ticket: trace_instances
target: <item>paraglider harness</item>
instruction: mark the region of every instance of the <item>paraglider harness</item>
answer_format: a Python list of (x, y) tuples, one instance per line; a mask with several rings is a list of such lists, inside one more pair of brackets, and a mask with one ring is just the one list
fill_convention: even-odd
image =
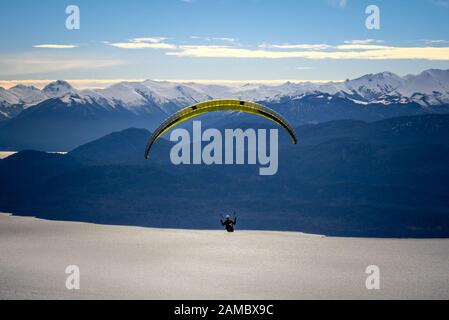
[(230, 217), (223, 218), (225, 217), (222, 216), (220, 220), (222, 226), (224, 226), (227, 232), (234, 232), (234, 225), (235, 227), (237, 220), (237, 218), (234, 211), (233, 218), (232, 220)]

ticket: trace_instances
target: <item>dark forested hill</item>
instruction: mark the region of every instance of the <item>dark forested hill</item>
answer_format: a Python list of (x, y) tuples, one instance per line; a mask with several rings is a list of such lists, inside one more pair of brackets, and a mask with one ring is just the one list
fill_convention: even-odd
[[(250, 229), (288, 230), (343, 236), (406, 237), (449, 237), (449, 115), (425, 115), (420, 116), (394, 118), (370, 123), (359, 121), (335, 121), (297, 128), (300, 143), (295, 147), (280, 134), (279, 174), (269, 177), (258, 176), (258, 166), (174, 166), (168, 160), (171, 141), (159, 140), (155, 146), (154, 157), (148, 161), (142, 160), (146, 140), (150, 134), (147, 130), (130, 129), (112, 134), (82, 146), (63, 156), (29, 151), (20, 153), (0, 161), (0, 211), (57, 219), (88, 221), (101, 223), (182, 228), (218, 228), (219, 214), (235, 211), (239, 214), (239, 228)], [(256, 127), (252, 123), (241, 124), (235, 127)]]

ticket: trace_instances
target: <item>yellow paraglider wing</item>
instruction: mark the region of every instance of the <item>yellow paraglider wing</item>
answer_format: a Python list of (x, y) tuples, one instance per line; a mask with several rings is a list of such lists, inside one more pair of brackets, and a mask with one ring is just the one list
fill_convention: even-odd
[(237, 100), (213, 100), (211, 101), (203, 102), (182, 109), (171, 116), (160, 125), (154, 132), (147, 144), (145, 152), (145, 158), (149, 159), (150, 150), (153, 144), (166, 132), (177, 125), (190, 119), (206, 113), (217, 111), (238, 111), (246, 113), (253, 114), (264, 117), (276, 123), (288, 132), (292, 140), (292, 144), (297, 144), (297, 138), (293, 129), (285, 119), (273, 110), (256, 103)]

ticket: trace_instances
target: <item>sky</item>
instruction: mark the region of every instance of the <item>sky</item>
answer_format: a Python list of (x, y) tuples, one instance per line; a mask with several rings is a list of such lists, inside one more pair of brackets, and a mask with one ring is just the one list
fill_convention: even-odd
[[(449, 69), (449, 0), (302, 0), (129, 0), (125, 1), (57, 0), (37, 1), (15, 0), (2, 3), (0, 14), (0, 85), (6, 87), (18, 82), (37, 84), (56, 79), (72, 80), (80, 87), (101, 87), (116, 81), (146, 79), (219, 82), (264, 82), (345, 80), (376, 72), (389, 71), (402, 75), (418, 73), (430, 68)], [(66, 7), (75, 4), (80, 10), (80, 29), (72, 30), (66, 29)], [(368, 29), (365, 23), (369, 15), (366, 10), (372, 3), (380, 9), (380, 29)]]

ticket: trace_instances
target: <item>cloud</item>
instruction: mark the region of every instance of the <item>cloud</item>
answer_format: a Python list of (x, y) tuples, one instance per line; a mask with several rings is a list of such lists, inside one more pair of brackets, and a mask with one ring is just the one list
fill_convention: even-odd
[(449, 41), (448, 40), (444, 40), (438, 39), (434, 40), (422, 39), (424, 40), (420, 40), (428, 44), (445, 44), (449, 43)]
[(430, 2), (438, 6), (445, 7), (445, 8), (449, 8), (449, 0), (430, 0)]
[(335, 46), (336, 49), (343, 50), (379, 50), (392, 48), (388, 46), (375, 45), (363, 44), (343, 44), (345, 45), (341, 45)]
[(77, 45), (67, 44), (38, 44), (40, 45), (35, 45), (32, 47), (37, 48), (54, 49), (70, 49), (79, 47)]
[(109, 45), (117, 48), (126, 49), (143, 49), (147, 48), (152, 49), (161, 49), (172, 50), (178, 47), (175, 45), (164, 42), (162, 42), (168, 38), (162, 37), (143, 37), (141, 38), (135, 38), (131, 39), (127, 42), (123, 42), (113, 43), (105, 42)]
[[(164, 41), (168, 38), (160, 37), (155, 37), (137, 38), (131, 39), (127, 42), (111, 43), (107, 43), (108, 45), (124, 49), (136, 49), (149, 48), (166, 50), (165, 55), (180, 57), (213, 58), (244, 58), (267, 59), (283, 59), (300, 58), (314, 60), (332, 59), (337, 60), (418, 60), (449, 61), (449, 47), (437, 46), (432, 46), (431, 42), (425, 46), (403, 47), (383, 45), (383, 40), (374, 39), (354, 40), (347, 40), (342, 43), (337, 45), (323, 44), (292, 44), (288, 43), (282, 44), (271, 44), (263, 43), (256, 48), (246, 47), (235, 43), (235, 38), (227, 38), (209, 37), (203, 38), (196, 36), (191, 36), (192, 39), (200, 39), (208, 41), (220, 40), (230, 42), (226, 44), (175, 45)], [(443, 42), (433, 42), (440, 44)]]
[(237, 42), (237, 40), (236, 38), (226, 37), (204, 37), (196, 36), (192, 36), (189, 38), (197, 40), (210, 41), (219, 41), (233, 43)]
[(170, 50), (178, 48), (174, 45), (166, 43), (156, 43), (136, 42), (122, 42), (120, 43), (111, 43), (110, 45), (117, 48), (126, 49), (143, 49), (147, 48), (154, 49), (166, 49)]
[(162, 37), (144, 37), (140, 38), (135, 38), (130, 40), (133, 42), (142, 42), (157, 43), (161, 42), (167, 39), (168, 38)]
[(345, 50), (374, 50), (385, 49), (389, 48), (388, 46), (374, 45), (371, 43), (379, 43), (384, 42), (381, 40), (368, 39), (364, 40), (356, 40), (344, 41), (344, 44), (335, 46), (327, 44), (279, 44), (281, 45), (273, 44), (267, 44), (265, 43), (258, 46), (259, 48), (268, 49), (288, 49), (311, 50), (328, 50), (332, 49)]
[(332, 48), (332, 46), (331, 45), (323, 44), (283, 44), (279, 45), (271, 44), (264, 44), (266, 43), (259, 45), (259, 48), (265, 48), (286, 49), (294, 49), (315, 50), (323, 50)]
[(332, 6), (341, 8), (345, 8), (348, 2), (348, 0), (327, 0), (328, 4), (330, 4)]
[(220, 37), (216, 38), (211, 38), (214, 40), (219, 41), (232, 42), (232, 43), (237, 41), (238, 40), (234, 38), (224, 37)]
[(383, 40), (371, 39), (366, 39), (364, 40), (347, 40), (343, 42), (346, 44), (364, 45), (368, 44), (375, 43), (381, 43), (385, 42)]
[(33, 74), (60, 71), (86, 69), (92, 69), (108, 67), (125, 64), (124, 60), (103, 58), (89, 58), (69, 57), (47, 56), (43, 56), (31, 54), (23, 54), (14, 56), (4, 55), (0, 55), (0, 76), (9, 76)]
[(192, 45), (178, 46), (178, 50), (165, 53), (168, 55), (182, 57), (230, 58), (259, 58), (272, 59), (301, 58), (314, 60), (329, 59), (344, 59), (367, 60), (400, 60), (413, 59), (432, 60), (449, 61), (449, 47), (404, 47), (359, 45), (345, 45), (337, 46), (331, 51), (301, 50), (291, 51), (287, 51), (259, 49), (251, 49), (236, 47), (222, 46)]

